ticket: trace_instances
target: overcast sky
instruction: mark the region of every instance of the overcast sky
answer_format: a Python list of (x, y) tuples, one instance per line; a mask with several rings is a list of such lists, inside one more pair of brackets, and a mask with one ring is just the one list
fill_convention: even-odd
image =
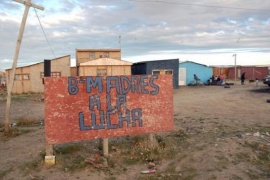
[[(75, 60), (75, 48), (122, 48), (122, 59), (133, 62), (177, 58), (181, 61), (187, 60), (208, 65), (234, 65), (234, 59), (233, 54), (237, 54), (237, 65), (257, 65), (270, 64), (270, 0), (185, 0), (70, 0), (31, 0), (34, 4), (44, 7), (45, 11), (30, 9), (19, 54), (18, 66), (28, 65), (48, 59), (69, 55)], [(19, 30), (25, 6), (11, 0), (0, 0), (0, 71), (12, 67), (12, 61), (14, 54)], [(121, 35), (121, 43), (118, 42)], [(43, 28), (40, 27), (39, 19)], [(46, 35), (44, 36), (43, 29)]]

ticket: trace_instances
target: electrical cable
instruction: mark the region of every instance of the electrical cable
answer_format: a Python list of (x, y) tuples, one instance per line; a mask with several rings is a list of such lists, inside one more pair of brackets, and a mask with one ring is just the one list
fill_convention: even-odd
[(50, 45), (50, 44), (46, 35), (43, 27), (40, 20), (36, 10), (36, 8), (34, 8), (36, 15), (42, 30), (47, 42), (50, 49), (54, 57), (55, 59), (56, 57), (54, 53), (53, 50)]
[(191, 6), (195, 6), (211, 8), (218, 8), (229, 9), (238, 10), (255, 11), (266, 11), (270, 12), (270, 10), (264, 9), (254, 9), (244, 8), (230, 7), (222, 6), (206, 5), (198, 4), (186, 3), (176, 2), (172, 2), (157, 0), (147, 0), (149, 1), (143, 0), (128, 0), (130, 1), (146, 3), (150, 2), (149, 3), (153, 2), (151, 3), (158, 3), (169, 4), (180, 5)]

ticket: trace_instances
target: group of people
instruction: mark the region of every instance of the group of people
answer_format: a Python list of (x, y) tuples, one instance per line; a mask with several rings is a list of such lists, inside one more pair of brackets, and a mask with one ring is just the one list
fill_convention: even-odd
[[(214, 75), (208, 80), (208, 84), (211, 85), (223, 85), (225, 82), (226, 75), (225, 74), (221, 74), (217, 76), (215, 75)], [(241, 84), (244, 85), (244, 82), (246, 78), (245, 74), (247, 73), (243, 72), (240, 78), (241, 78)], [(194, 80), (197, 85), (200, 80), (196, 74), (194, 74)]]
[(209, 83), (209, 85), (222, 85), (224, 83), (225, 79), (225, 75), (223, 74), (218, 75), (220, 76), (216, 76), (214, 75), (211, 77), (210, 78), (208, 81)]

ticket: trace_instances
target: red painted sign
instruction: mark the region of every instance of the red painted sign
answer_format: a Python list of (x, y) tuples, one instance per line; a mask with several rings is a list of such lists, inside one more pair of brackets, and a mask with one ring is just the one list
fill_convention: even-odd
[(55, 78), (51, 77), (45, 78), (45, 89), (44, 93), (45, 101), (45, 120), (46, 144), (55, 144), (68, 142), (120, 136), (132, 135), (150, 133), (162, 131), (168, 131), (173, 129), (173, 94), (172, 75), (166, 75), (161, 76), (151, 75), (143, 75), (139, 76), (106, 76), (102, 77), (98, 76), (70, 77), (65, 77)]

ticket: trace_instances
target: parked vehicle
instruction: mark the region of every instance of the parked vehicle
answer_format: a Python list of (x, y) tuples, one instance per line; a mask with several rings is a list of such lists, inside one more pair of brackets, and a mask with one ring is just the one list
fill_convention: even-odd
[(263, 80), (263, 83), (268, 85), (270, 88), (270, 75), (266, 76)]

